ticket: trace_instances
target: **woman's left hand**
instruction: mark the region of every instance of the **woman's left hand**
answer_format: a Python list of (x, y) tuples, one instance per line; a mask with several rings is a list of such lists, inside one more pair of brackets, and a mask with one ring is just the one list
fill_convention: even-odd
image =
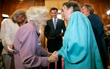
[[(11, 50), (8, 48), (9, 53), (14, 54), (12, 55), (16, 54), (16, 52)], [(13, 45), (9, 45), (10, 48), (13, 49)]]

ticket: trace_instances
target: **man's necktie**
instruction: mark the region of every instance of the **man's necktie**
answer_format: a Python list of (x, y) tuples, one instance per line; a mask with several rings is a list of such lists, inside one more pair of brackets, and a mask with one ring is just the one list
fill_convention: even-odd
[(40, 35), (41, 34), (36, 32), (39, 38)]
[(56, 29), (56, 19), (54, 19), (54, 29)]

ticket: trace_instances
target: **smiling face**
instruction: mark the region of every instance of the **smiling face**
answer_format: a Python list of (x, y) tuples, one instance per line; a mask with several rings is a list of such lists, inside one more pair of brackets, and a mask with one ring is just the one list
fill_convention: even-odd
[(17, 19), (17, 23), (21, 23), (25, 21), (24, 20), (27, 18), (25, 16), (21, 15), (19, 15)]
[(51, 10), (51, 15), (55, 20), (57, 18), (57, 14), (58, 14), (57, 10)]
[(81, 9), (81, 12), (84, 14), (88, 17), (90, 15), (90, 11), (88, 11), (88, 10), (84, 5)]
[(68, 9), (66, 6), (63, 6), (62, 9), (62, 14), (64, 18), (65, 18), (68, 22), (73, 12), (71, 8)]

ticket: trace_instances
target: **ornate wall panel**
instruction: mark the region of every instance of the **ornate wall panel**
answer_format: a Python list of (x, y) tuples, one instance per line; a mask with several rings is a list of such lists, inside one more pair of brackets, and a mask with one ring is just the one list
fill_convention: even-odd
[[(2, 1), (0, 0), (0, 8), (2, 8)], [(2, 21), (2, 19), (1, 14), (0, 17), (0, 22)], [(2, 13), (2, 9), (0, 9), (0, 14)], [(1, 26), (1, 22), (0, 24), (0, 28)]]

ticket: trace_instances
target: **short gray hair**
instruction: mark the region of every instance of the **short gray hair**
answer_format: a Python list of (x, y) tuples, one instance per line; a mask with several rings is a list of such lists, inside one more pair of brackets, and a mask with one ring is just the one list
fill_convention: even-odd
[(82, 5), (81, 8), (84, 6), (86, 7), (89, 12), (90, 10), (90, 14), (94, 14), (94, 9), (92, 5), (86, 3)]
[(41, 17), (44, 13), (45, 14), (49, 13), (48, 9), (44, 6), (33, 6), (29, 8), (26, 13), (28, 21), (34, 21), (39, 20), (37, 21), (41, 20)]
[(11, 15), (10, 20), (11, 18), (13, 22), (16, 23), (17, 23), (17, 19), (19, 15), (22, 15), (26, 17), (26, 11), (22, 9), (19, 9), (17, 10)]
[(71, 7), (73, 7), (73, 12), (78, 11), (80, 11), (80, 7), (78, 3), (75, 1), (71, 1), (63, 3), (62, 7), (63, 6), (65, 6), (69, 9)]

